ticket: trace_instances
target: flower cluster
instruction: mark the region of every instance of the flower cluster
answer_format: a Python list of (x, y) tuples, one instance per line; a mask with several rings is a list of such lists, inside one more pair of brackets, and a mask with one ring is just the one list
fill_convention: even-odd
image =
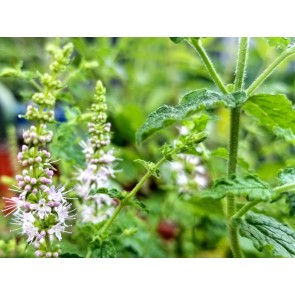
[(24, 144), (21, 150), (18, 154), (17, 158), (23, 169), (21, 174), (16, 176), (18, 197), (14, 197), (10, 199), (5, 199), (8, 206), (4, 209), (14, 214), (13, 223), (21, 226), (21, 232), (27, 236), (27, 242), (35, 246), (35, 255), (38, 257), (58, 257), (59, 253), (59, 248), (58, 243), (54, 243), (55, 240), (60, 241), (62, 232), (66, 232), (67, 225), (65, 221), (74, 217), (71, 214), (71, 204), (66, 201), (64, 187), (57, 188), (53, 184), (54, 169), (50, 152), (46, 150), (46, 145), (51, 142), (53, 134), (52, 131), (48, 130), (46, 124), (54, 121), (54, 108), (57, 92), (61, 87), (61, 81), (57, 80), (57, 75), (61, 73), (69, 62), (73, 47), (71, 43), (61, 48), (50, 49), (54, 59), (50, 65), (51, 73), (42, 75), (41, 78), (42, 92), (34, 94), (32, 98), (33, 104), (27, 105), (27, 111), (24, 117), (35, 122), (29, 129), (23, 132), (23, 138)]
[(98, 223), (108, 218), (114, 212), (114, 202), (108, 195), (99, 193), (94, 195), (90, 192), (101, 188), (108, 188), (110, 184), (110, 177), (114, 177), (113, 163), (115, 160), (113, 149), (107, 149), (107, 147), (110, 143), (110, 132), (111, 124), (107, 122), (107, 113), (106, 115), (107, 106), (105, 102), (105, 89), (99, 80), (96, 85), (96, 89), (94, 98), (94, 102), (91, 107), (91, 122), (88, 123), (88, 129), (89, 137), (86, 144), (84, 141), (82, 145), (86, 160), (86, 168), (79, 170), (77, 179), (78, 181), (76, 188), (77, 193), (83, 200), (81, 216), (82, 215), (82, 222), (89, 222)]
[[(191, 154), (177, 154), (174, 158), (173, 162), (170, 163), (171, 170), (173, 173), (173, 177), (178, 188), (179, 193), (189, 195), (197, 189), (203, 188), (208, 185), (208, 181), (205, 168), (201, 160), (198, 156)], [(186, 127), (182, 126), (180, 129), (180, 135), (186, 135), (190, 132)]]

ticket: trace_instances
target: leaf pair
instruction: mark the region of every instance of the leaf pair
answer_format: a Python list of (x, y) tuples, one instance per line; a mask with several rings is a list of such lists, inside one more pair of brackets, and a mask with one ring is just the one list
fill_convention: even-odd
[(175, 123), (183, 120), (187, 117), (203, 109), (211, 110), (219, 106), (223, 106), (233, 108), (242, 104), (246, 100), (246, 96), (244, 92), (239, 92), (227, 95), (225, 95), (212, 91), (206, 89), (202, 89), (189, 92), (183, 96), (180, 102), (177, 106), (170, 106), (164, 105), (159, 108), (153, 112), (149, 115), (144, 123), (140, 128), (137, 133), (137, 143), (139, 144), (148, 137), (153, 134), (157, 131), (169, 126)]

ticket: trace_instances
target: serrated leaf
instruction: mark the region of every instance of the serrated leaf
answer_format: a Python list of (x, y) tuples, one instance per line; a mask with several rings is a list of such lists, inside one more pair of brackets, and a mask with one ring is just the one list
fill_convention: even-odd
[(251, 239), (253, 242), (255, 247), (260, 251), (266, 247), (271, 248), (273, 255), (277, 257), (295, 257), (295, 231), (284, 225), (278, 222), (278, 221), (271, 217), (260, 214), (257, 214), (253, 212), (248, 212), (244, 220), (241, 219), (238, 221), (240, 234), (245, 237)]
[(89, 246), (92, 250), (90, 258), (115, 258), (116, 256), (116, 250), (112, 242), (108, 241), (109, 240), (100, 241), (99, 239), (95, 239), (95, 240), (89, 243)]
[(220, 199), (230, 194), (239, 197), (243, 197), (241, 196), (247, 197), (248, 201), (257, 200), (270, 201), (274, 194), (270, 189), (269, 184), (261, 180), (255, 175), (248, 175), (242, 178), (241, 177), (237, 177), (234, 175), (229, 178), (223, 178), (216, 180), (213, 186), (210, 190), (202, 191), (201, 194), (202, 197), (209, 197), (215, 199)]
[(146, 205), (142, 202), (135, 198), (132, 200), (132, 204), (136, 205), (136, 206), (148, 214), (149, 214), (150, 211), (149, 210)]
[(102, 187), (101, 188), (95, 189), (90, 190), (89, 195), (102, 194), (108, 194), (109, 190), (108, 188)]
[(120, 191), (114, 188), (110, 189), (102, 187), (103, 188), (93, 189), (91, 190), (89, 194), (91, 195), (100, 194), (106, 194), (110, 196), (112, 198), (116, 198), (120, 200), (124, 199), (125, 195)]
[(202, 109), (213, 109), (220, 106), (234, 107), (233, 97), (225, 96), (221, 94), (211, 91), (204, 89), (200, 90), (192, 91), (184, 95), (180, 102), (177, 106), (169, 106), (165, 105), (160, 107), (149, 115), (144, 123), (138, 130), (136, 135), (138, 144), (156, 132), (173, 124), (180, 121)]
[(156, 168), (156, 164), (152, 162), (148, 162), (144, 160), (140, 159), (137, 159), (133, 161), (140, 164), (155, 177), (158, 178), (160, 177), (160, 173), (159, 169)]
[(112, 198), (116, 198), (120, 200), (124, 199), (125, 196), (124, 195), (122, 192), (116, 189), (113, 188), (108, 191), (108, 195)]
[(295, 168), (284, 168), (286, 169), (282, 169), (278, 174), (278, 176), (279, 184), (282, 185), (290, 183), (294, 183), (295, 181)]
[(262, 126), (267, 126), (272, 132), (275, 127), (278, 127), (286, 129), (290, 128), (295, 133), (295, 112), (293, 109), (291, 101), (284, 95), (280, 94), (257, 94), (250, 97), (244, 105), (243, 108), (247, 114), (252, 116), (256, 118)]
[(271, 47), (280, 48), (278, 49), (283, 49), (288, 48), (286, 47), (290, 44), (290, 40), (289, 38), (281, 37), (267, 37), (265, 38)]

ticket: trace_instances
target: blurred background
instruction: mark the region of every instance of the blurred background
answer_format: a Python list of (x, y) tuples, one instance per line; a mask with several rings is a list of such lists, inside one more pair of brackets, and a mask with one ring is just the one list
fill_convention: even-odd
[[(166, 142), (172, 142), (179, 133), (180, 125), (169, 128), (152, 137), (139, 147), (135, 144), (135, 133), (148, 114), (163, 104), (175, 105), (183, 94), (191, 90), (206, 88), (218, 91), (196, 53), (188, 44), (173, 44), (168, 38), (131, 38), (62, 38), (58, 41), (62, 44), (72, 42), (75, 48), (66, 91), (61, 93), (56, 109), (56, 119), (59, 123), (55, 131), (55, 139), (49, 147), (55, 158), (61, 159), (57, 165), (60, 182), (66, 182), (70, 178), (73, 168), (83, 166), (83, 156), (79, 143), (85, 136), (86, 124), (77, 126), (67, 124), (70, 118), (80, 113), (87, 112), (92, 102), (95, 82), (100, 78), (106, 87), (109, 120), (112, 124), (112, 141), (118, 159), (116, 178), (113, 185), (128, 191), (133, 188), (144, 172), (143, 168), (133, 161), (139, 158), (155, 162), (160, 156), (159, 147)], [(177, 183), (177, 173), (167, 163), (161, 170), (162, 177), (158, 179), (151, 179), (145, 184), (138, 197), (149, 208), (149, 214), (133, 209), (125, 210), (119, 217), (112, 230), (119, 257), (230, 257), (230, 252), (226, 237), (226, 226), (220, 202), (207, 203), (193, 197), (184, 197)], [(45, 49), (47, 44), (57, 42), (54, 38), (0, 38), (0, 197), (13, 197), (13, 192), (7, 189), (13, 184), (12, 179), (19, 169), (16, 159), (17, 152), (22, 143), (22, 132), (29, 123), (17, 116), (24, 113), (28, 102), (35, 90), (32, 80), (37, 77), (36, 72), (47, 72), (49, 57)], [(283, 167), (295, 165), (293, 144), (284, 142), (243, 113), (242, 122), (239, 165), (240, 174), (255, 170), (262, 179), (275, 184), (278, 170)], [(214, 177), (223, 176), (226, 170), (226, 160), (229, 120), (229, 111), (221, 108), (209, 114), (213, 119), (208, 125), (209, 136), (206, 142), (206, 149), (211, 156), (210, 164), (214, 169)], [(203, 44), (226, 85), (233, 83), (238, 44), (238, 38), (203, 38)], [(266, 38), (251, 38), (246, 88), (256, 77), (283, 49), (271, 45)], [(295, 98), (295, 81), (294, 76), (295, 62), (284, 62), (257, 92), (283, 93), (293, 102)], [(11, 232), (10, 217), (5, 218), (0, 212), (0, 257), (30, 257), (30, 250), (25, 251), (25, 239), (17, 232)], [(85, 245), (80, 229), (74, 229), (73, 235), (65, 236), (64, 247), (78, 253), (84, 253)], [(287, 204), (283, 201), (268, 208), (279, 220), (294, 226), (294, 221), (290, 218)], [(204, 182), (198, 186), (210, 186), (213, 179), (205, 159), (200, 155), (199, 165), (205, 168), (200, 173)], [(244, 250), (249, 257), (256, 257), (260, 255), (253, 248), (250, 241), (245, 240), (243, 244)]]

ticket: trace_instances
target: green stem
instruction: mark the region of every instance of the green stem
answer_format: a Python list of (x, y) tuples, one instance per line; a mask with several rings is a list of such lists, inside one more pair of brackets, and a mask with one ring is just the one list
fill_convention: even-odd
[(46, 246), (48, 251), (51, 252), (51, 242), (48, 235), (46, 235), (45, 238)]
[(35, 89), (39, 91), (39, 92), (43, 92), (43, 89), (42, 88), (35, 80), (31, 79), (30, 81), (31, 85), (35, 87)]
[(271, 63), (249, 87), (246, 92), (248, 96), (252, 94), (264, 81), (265, 80), (270, 76), (280, 63), (281, 63), (287, 58), (294, 54), (295, 54), (295, 46), (292, 47), (286, 50)]
[[(240, 107), (236, 107), (231, 110), (230, 127), (229, 151), (228, 172), (228, 177), (235, 173), (236, 173), (237, 162), (238, 152), (239, 134), (240, 114)], [(230, 244), (233, 255), (235, 258), (242, 257), (242, 253), (239, 244), (237, 228), (232, 226), (231, 218), (236, 213), (235, 195), (227, 195), (227, 219), (229, 234)], [(235, 91), (240, 91), (242, 88), (245, 75), (245, 71), (247, 58), (248, 46), (248, 38), (241, 38), (240, 43), (237, 65), (236, 68)]]
[(228, 94), (228, 89), (227, 91), (226, 87), (222, 81), (214, 67), (214, 66), (202, 45), (201, 40), (200, 38), (191, 38), (189, 42), (189, 43), (197, 52), (202, 60), (208, 71), (215, 84), (216, 84), (223, 94)]
[(230, 132), (229, 147), (229, 151), (228, 172), (228, 176), (229, 176), (234, 173), (236, 173), (237, 162), (238, 152), (239, 134), (240, 116), (240, 107), (236, 107), (231, 110), (230, 119)]
[(246, 213), (253, 207), (257, 205), (257, 204), (261, 202), (261, 200), (256, 200), (249, 202), (246, 204), (237, 212), (232, 216), (232, 219), (235, 219), (240, 218)]
[(295, 184), (294, 182), (292, 183), (287, 184), (280, 186), (279, 186), (273, 189), (273, 191), (277, 193), (281, 193), (287, 191), (295, 189)]
[[(125, 199), (122, 200), (119, 205), (114, 212), (110, 219), (108, 219), (108, 220), (102, 228), (100, 232), (101, 236), (102, 235), (107, 231), (114, 221), (120, 212), (129, 202), (136, 194), (138, 192), (145, 182), (152, 174), (149, 170), (141, 179), (134, 188), (133, 188), (131, 192), (129, 192)], [(166, 158), (163, 157), (160, 161), (157, 162), (154, 169), (156, 170), (164, 161), (165, 163)]]
[(242, 89), (243, 89), (244, 83), (245, 72), (248, 54), (248, 50), (249, 38), (246, 38), (244, 37), (240, 39), (240, 44), (238, 56), (238, 61), (236, 69), (236, 76), (234, 86), (234, 91), (238, 91)]

